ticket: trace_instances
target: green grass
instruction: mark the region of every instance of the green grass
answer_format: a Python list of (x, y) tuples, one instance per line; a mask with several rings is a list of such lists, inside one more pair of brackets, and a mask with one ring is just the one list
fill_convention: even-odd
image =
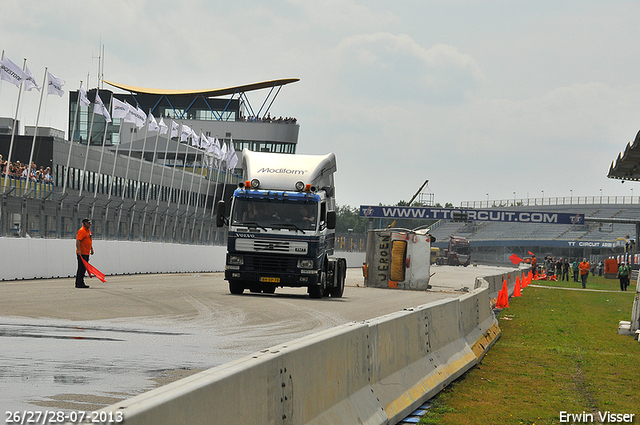
[[(619, 281), (590, 276), (587, 288), (601, 291), (564, 290), (530, 287), (523, 290), (523, 297), (510, 298), (510, 308), (503, 310), (498, 318), (502, 335), (479, 364), (449, 386), (433, 399), (433, 405), (419, 423), (444, 425), (485, 424), (560, 424), (560, 411), (577, 414), (585, 412), (594, 414), (597, 424), (597, 412), (635, 413), (634, 423), (640, 423), (640, 407), (637, 402), (640, 391), (640, 344), (631, 337), (617, 334), (619, 320), (630, 320), (636, 285), (629, 286), (628, 292), (619, 292)], [(581, 287), (581, 282), (532, 282), (537, 285)]]

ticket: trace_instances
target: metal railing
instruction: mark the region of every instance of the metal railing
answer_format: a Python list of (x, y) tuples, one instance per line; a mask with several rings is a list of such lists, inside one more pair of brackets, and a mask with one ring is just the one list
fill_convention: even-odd
[(604, 204), (619, 205), (626, 204), (631, 205), (636, 204), (640, 204), (640, 196), (609, 196), (602, 195), (598, 196), (579, 196), (557, 197), (550, 197), (510, 199), (475, 201), (462, 201), (460, 205), (463, 208), (495, 208), (510, 207), (533, 206), (538, 206), (593, 205)]

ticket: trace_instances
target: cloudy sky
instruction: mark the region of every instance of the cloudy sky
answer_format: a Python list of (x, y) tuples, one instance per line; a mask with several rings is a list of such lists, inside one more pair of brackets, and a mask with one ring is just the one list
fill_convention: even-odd
[[(68, 0), (57, 2), (3, 0), (0, 18), (0, 47), (11, 60), (21, 65), (24, 57), (38, 82), (42, 82), (44, 67), (67, 82), (66, 90), (77, 90), (81, 79), (96, 87), (100, 42), (105, 48), (104, 79), (124, 84), (165, 89), (199, 89), (225, 87), (279, 78), (300, 78), (299, 82), (283, 87), (271, 110), (272, 115), (295, 116), (300, 124), (298, 153), (336, 153), (338, 161), (338, 204), (351, 206), (389, 204), (409, 199), (427, 178), (436, 203), (518, 198), (617, 195), (640, 195), (640, 187), (632, 181), (624, 184), (606, 177), (610, 164), (640, 129), (640, 36), (638, 32), (640, 1), (448, 0), (429, 1), (331, 0), (218, 1)], [(40, 124), (66, 130), (67, 97), (46, 96)], [(12, 117), (16, 107), (17, 89), (4, 81), (0, 89), (0, 116)], [(24, 94), (20, 116), (23, 124), (35, 125), (39, 95), (34, 91)], [(259, 103), (267, 92), (248, 96)]]

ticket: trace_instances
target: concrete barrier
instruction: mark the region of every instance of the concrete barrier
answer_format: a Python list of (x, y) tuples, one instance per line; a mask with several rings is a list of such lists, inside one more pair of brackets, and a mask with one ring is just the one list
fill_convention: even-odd
[(307, 424), (314, 425), (345, 424), (394, 424), (480, 361), (501, 333), (489, 304), (489, 285), (481, 279), (476, 289), (461, 298), (442, 300), (367, 321), (343, 325), (253, 354), (107, 407), (101, 412), (123, 415), (125, 425), (134, 425), (187, 423), (191, 425), (206, 424)]
[[(91, 257), (90, 262), (106, 275), (113, 275), (147, 273), (166, 273), (211, 272), (223, 271), (225, 266), (226, 246), (195, 245), (124, 241), (94, 241), (95, 255)], [(75, 239), (52, 239), (10, 238), (2, 237), (0, 241), (3, 263), (0, 269), (0, 280), (51, 278), (76, 276)], [(348, 267), (361, 267), (365, 254), (357, 252), (337, 252), (336, 256), (346, 258)]]

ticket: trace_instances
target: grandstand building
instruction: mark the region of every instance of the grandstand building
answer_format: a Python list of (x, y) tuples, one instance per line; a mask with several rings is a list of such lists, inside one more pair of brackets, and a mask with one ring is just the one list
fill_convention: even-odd
[[(110, 122), (93, 108), (97, 93), (109, 111), (114, 98), (133, 106), (171, 127), (172, 122), (191, 129), (199, 136), (216, 139), (229, 149), (234, 148), (240, 165), (242, 149), (295, 154), (300, 126), (294, 117), (271, 118), (271, 107), (282, 87), (299, 79), (281, 79), (219, 89), (185, 91), (148, 89), (106, 82), (122, 92), (93, 89), (88, 92), (89, 106), (81, 105), (78, 91), (69, 92), (69, 119), (66, 139), (63, 131), (49, 128), (26, 127), (24, 133), (19, 132), (20, 125), (11, 118), (0, 118), (0, 153), (6, 162), (12, 149), (10, 162), (28, 164), (30, 157), (38, 168), (50, 168), (51, 182), (33, 181), (3, 174), (0, 180), (0, 236), (73, 238), (84, 216), (93, 220), (92, 231), (95, 239), (138, 240), (205, 244), (214, 242), (218, 236), (214, 218), (214, 205), (223, 195), (228, 197), (241, 177), (238, 170), (229, 168), (189, 140), (163, 135), (121, 118), (115, 118)], [(262, 103), (254, 108), (247, 97), (248, 92), (267, 93)]]
[[(496, 222), (458, 222), (443, 220), (431, 227), (431, 234), (436, 237), (435, 247), (446, 248), (450, 235), (463, 236), (470, 241), (473, 259), (481, 264), (510, 264), (509, 256), (515, 253), (522, 258), (530, 257), (529, 252), (533, 252), (539, 260), (547, 256), (559, 258), (579, 259), (586, 258), (593, 262), (612, 257), (624, 256), (628, 257), (636, 251), (636, 243), (638, 239), (640, 215), (640, 202), (638, 198), (624, 197), (610, 198), (590, 197), (588, 198), (549, 198), (535, 202), (520, 202), (514, 205), (493, 208), (513, 211), (518, 210), (555, 213), (585, 214), (585, 224), (577, 225), (567, 224), (518, 223)], [(465, 203), (463, 208), (487, 208), (482, 203)]]

